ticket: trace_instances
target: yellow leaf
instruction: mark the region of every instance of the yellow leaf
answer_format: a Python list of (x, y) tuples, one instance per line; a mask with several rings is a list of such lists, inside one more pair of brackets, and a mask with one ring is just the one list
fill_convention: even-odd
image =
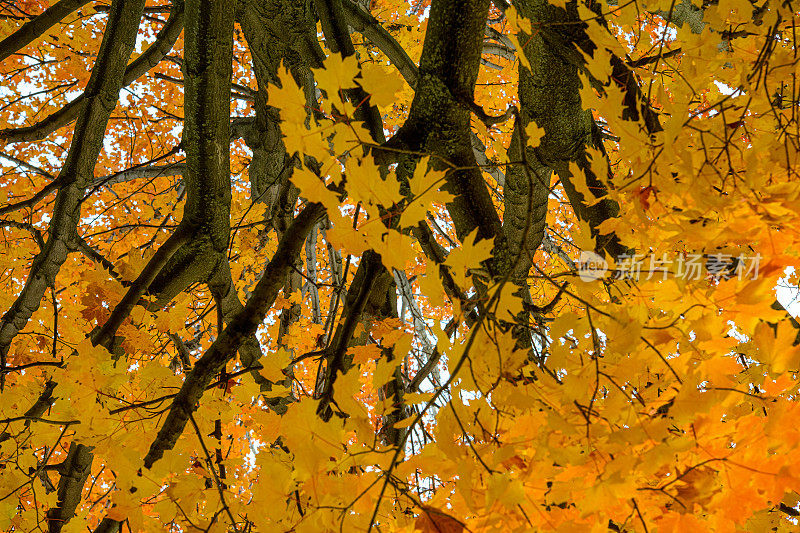
[(264, 397), (269, 398), (278, 398), (287, 396), (291, 393), (291, 389), (284, 386), (273, 386), (271, 390), (263, 393)]
[(184, 329), (185, 319), (188, 313), (188, 308), (184, 305), (176, 305), (167, 311), (159, 314), (156, 319), (156, 328), (163, 333), (169, 332), (178, 333)]
[(397, 368), (402, 362), (402, 358), (396, 358), (390, 361), (384, 358), (378, 360), (373, 377), (373, 386), (378, 388), (386, 384), (394, 377), (394, 373)]
[(760, 357), (765, 363), (769, 364), (773, 372), (780, 373), (790, 370), (800, 370), (800, 346), (793, 346), (797, 332), (787, 320), (778, 322), (776, 331), (768, 324), (764, 322), (759, 323), (756, 327), (754, 335), (754, 340), (759, 352)]
[(595, 239), (592, 237), (589, 223), (579, 219), (578, 224), (580, 231), (574, 234), (574, 243), (580, 250), (587, 251), (591, 251), (595, 249)]
[(404, 402), (408, 404), (415, 404), (426, 403), (432, 399), (434, 393), (406, 393), (403, 397)]
[[(517, 287), (511, 283), (498, 284), (489, 291), (489, 298), (497, 296), (492, 310), (498, 319), (514, 321), (519, 313), (523, 311), (523, 304), (522, 300), (517, 293)], [(503, 339), (508, 343), (503, 351), (505, 356), (510, 356), (515, 343), (511, 336), (499, 335), (492, 340), (495, 343)]]
[(395, 100), (395, 96), (403, 87), (403, 78), (397, 73), (395, 69), (388, 69), (376, 64), (367, 64), (362, 67), (361, 78), (356, 80), (370, 95), (370, 101), (373, 105), (377, 105), (382, 107), (391, 105)]
[(291, 154), (298, 152), (312, 156), (322, 161), (330, 155), (330, 147), (327, 140), (329, 133), (325, 126), (311, 129), (306, 128), (302, 121), (298, 121), (284, 120), (281, 125), (284, 136), (284, 141), (288, 153)]
[(360, 365), (377, 359), (381, 356), (381, 351), (379, 346), (375, 344), (368, 344), (368, 345), (348, 347), (348, 353), (353, 356), (353, 365)]
[(407, 264), (413, 260), (414, 254), (414, 240), (409, 236), (394, 230), (381, 227), (376, 225), (373, 229), (366, 234), (366, 240), (374, 251), (380, 254), (382, 262), (387, 269), (405, 270)]
[(540, 127), (532, 120), (525, 128), (525, 134), (528, 147), (529, 146), (534, 147), (538, 146), (545, 133), (544, 129)]
[(412, 415), (400, 421), (396, 422), (393, 426), (394, 428), (399, 429), (408, 427), (412, 425), (412, 423), (417, 419), (416, 415)]
[(439, 274), (439, 266), (431, 262), (427, 265), (425, 275), (419, 277), (417, 281), (421, 291), (431, 306), (438, 307), (445, 305), (444, 291)]
[(362, 160), (358, 165), (355, 158), (351, 158), (346, 162), (347, 182), (348, 193), (353, 200), (368, 205), (381, 205), (387, 208), (398, 202), (402, 199), (399, 183), (393, 173), (384, 180), (381, 176), (378, 167), (371, 158)]
[(414, 524), (414, 529), (426, 533), (460, 533), (464, 531), (463, 524), (448, 514), (433, 507), (424, 507)]
[(488, 240), (476, 241), (478, 233), (477, 228), (463, 240), (462, 246), (451, 251), (445, 262), (457, 284), (462, 288), (466, 288), (467, 282), (467, 276), (470, 269), (480, 268), (480, 263), (490, 257), (493, 246), (492, 242)]
[(585, 172), (574, 163), (570, 163), (570, 172), (572, 175), (570, 181), (579, 194), (580, 193), (583, 199), (581, 203), (589, 207), (603, 200), (595, 197), (595, 196), (591, 191), (588, 185)]
[(286, 376), (284, 375), (283, 370), (289, 366), (291, 359), (291, 354), (283, 348), (279, 348), (276, 353), (267, 355), (259, 360), (263, 368), (258, 372), (263, 376), (270, 381), (274, 383), (279, 382), (284, 380)]
[(339, 53), (334, 53), (324, 60), (322, 69), (313, 69), (319, 88), (327, 93), (329, 98), (333, 98), (338, 91), (344, 89), (353, 88), (357, 86), (354, 79), (358, 72), (358, 64), (357, 59), (354, 55), (344, 58)]
[(516, 506), (525, 501), (525, 490), (521, 483), (518, 479), (513, 479), (507, 474), (495, 474), (490, 476), (488, 481), (487, 500), (490, 502), (498, 501), (509, 509), (514, 509)]
[(517, 57), (523, 66), (530, 70), (531, 68), (530, 62), (527, 58), (522, 45), (516, 35), (512, 34), (507, 36), (514, 46), (517, 53)]
[(515, 7), (511, 6), (506, 9), (505, 14), (506, 20), (508, 21), (509, 27), (515, 31), (523, 31), (529, 34), (531, 33), (531, 21), (519, 15)]
[(362, 232), (352, 228), (352, 221), (342, 216), (337, 210), (333, 211), (329, 210), (328, 215), (334, 226), (328, 230), (327, 235), (329, 241), (334, 247), (339, 248), (347, 253), (360, 256), (370, 247), (370, 245)]
[(339, 203), (336, 193), (329, 190), (321, 179), (309, 170), (304, 168), (295, 170), (292, 176), (292, 181), (301, 191), (302, 196), (310, 201), (320, 203), (330, 212), (337, 210)]
[(429, 169), (429, 157), (424, 157), (417, 165), (413, 175), (409, 182), (412, 198), (403, 211), (399, 223), (400, 227), (410, 227), (425, 219), (428, 211), (434, 203), (443, 205), (453, 201), (454, 195), (439, 189), (445, 182), (445, 176), (446, 172)]
[(284, 68), (279, 73), (279, 78), (281, 82), (281, 86), (270, 84), (268, 91), (268, 98), (269, 104), (280, 109), (281, 118), (287, 122), (292, 122), (302, 124), (307, 116), (306, 99), (303, 92), (294, 81), (288, 70)]

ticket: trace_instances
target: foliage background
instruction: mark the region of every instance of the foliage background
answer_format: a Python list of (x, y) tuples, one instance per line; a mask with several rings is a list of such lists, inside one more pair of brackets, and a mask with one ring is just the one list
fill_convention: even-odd
[[(421, 0), (55, 1), (32, 0), (0, 3), (2, 190), (0, 194), (0, 310), (0, 529), (6, 531), (662, 531), (794, 531), (798, 515), (798, 324), (775, 298), (776, 284), (795, 290), (800, 205), (796, 5), (766, 0), (588, 2), (525, 0)], [(580, 253), (591, 249), (621, 270), (620, 255), (639, 254), (642, 276), (584, 282), (575, 274)], [(723, 271), (693, 278), (675, 269), (690, 255)], [(759, 258), (758, 273), (743, 274), (741, 258)]]

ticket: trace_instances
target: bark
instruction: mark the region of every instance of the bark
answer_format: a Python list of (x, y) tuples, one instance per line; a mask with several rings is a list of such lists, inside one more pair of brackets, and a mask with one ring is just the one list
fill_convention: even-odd
[(521, 124), (515, 124), (507, 157), (513, 163), (506, 169), (503, 193), (504, 207), (503, 230), (507, 251), (502, 259), (504, 263), (498, 266), (501, 272), (511, 271), (512, 280), (519, 285), (525, 284), (528, 273), (533, 263), (533, 257), (542, 241), (546, 225), (547, 209), (552, 169), (544, 164), (535, 150), (529, 147), (523, 138), (522, 130), (530, 121), (530, 117), (524, 113), (525, 107), (520, 94), (521, 108)]
[(341, 4), (348, 24), (378, 47), (388, 57), (411, 87), (415, 87), (417, 78), (417, 66), (408, 55), (405, 50), (383, 26), (370, 13), (351, 1), (343, 0)]
[(254, 152), (248, 171), (251, 184), (251, 199), (267, 204), (269, 213), (273, 212), (280, 190), (289, 180), (295, 163), (286, 152), (280, 129), (278, 109), (267, 104), (267, 92), (270, 84), (280, 86), (278, 68), (282, 60), (298, 84), (307, 85), (312, 68), (319, 68), (324, 54), (316, 41), (316, 31), (309, 1), (271, 0), (264, 2), (253, 0), (244, 0), (240, 14), (238, 18), (251, 51), (258, 89), (255, 99), (256, 118), (244, 137), (247, 144)]
[[(408, 120), (389, 143), (389, 147), (434, 154), (439, 168), (457, 168), (447, 173), (445, 189), (455, 195), (455, 200), (448, 206), (458, 237), (463, 238), (477, 227), (480, 239), (492, 239), (501, 233), (501, 223), (475, 159), (472, 148), (470, 122), (475, 84), (479, 68), (485, 26), (489, 5), (489, 0), (434, 0), (431, 5), (415, 93)], [(415, 161), (404, 161), (405, 167), (413, 167)]]
[(122, 524), (124, 523), (108, 518), (104, 518), (98, 525), (94, 530), (93, 533), (120, 533), (122, 530)]
[[(315, 5), (327, 43), (333, 53), (340, 53), (344, 58), (354, 55), (355, 51), (346, 22), (346, 16), (342, 0), (315, 0)], [(360, 87), (345, 90), (348, 99), (357, 106), (354, 114), (356, 119), (364, 122), (370, 132), (372, 139), (377, 143), (383, 143), (385, 139), (382, 121), (379, 111), (375, 106), (369, 104), (368, 94)]]
[(184, 126), (182, 143), (186, 153), (185, 170), (183, 174), (187, 198), (181, 225), (192, 228), (192, 238), (177, 250), (150, 285), (149, 292), (157, 296), (156, 306), (162, 306), (192, 283), (208, 281), (225, 258), (230, 232), (230, 207), (231, 197), (229, 143), (231, 134), (230, 121), (230, 90), (232, 67), (234, 12), (235, 2), (186, 2), (185, 57), (182, 63), (184, 78)]
[(594, 199), (584, 199), (577, 191), (573, 180), (583, 180), (584, 176), (573, 176), (569, 169), (569, 162), (576, 162), (584, 174), (590, 191), (598, 198), (606, 196), (605, 176), (596, 176), (592, 171), (585, 147), (591, 146), (602, 150), (602, 142), (589, 110), (583, 110), (579, 93), (581, 86), (579, 74), (584, 62), (575, 49), (576, 44), (586, 47), (593, 46), (584, 32), (585, 25), (579, 20), (576, 3), (567, 4), (567, 9), (556, 8), (543, 0), (528, 0), (517, 3), (520, 13), (531, 20), (532, 27), (537, 29), (534, 35), (518, 34), (519, 42), (526, 43), (523, 51), (532, 68), (519, 67), (519, 87), (520, 109), (523, 127), (533, 121), (546, 132), (537, 149), (528, 148), (527, 158), (536, 176), (542, 175), (543, 179), (532, 182), (533, 208), (528, 243), (517, 243), (513, 226), (520, 226), (527, 203), (526, 177), (518, 165), (512, 166), (506, 174), (506, 216), (510, 225), (506, 234), (515, 249), (523, 249), (525, 257), (516, 274), (527, 273), (532, 255), (541, 243), (544, 236), (547, 194), (549, 194), (549, 175), (552, 170), (558, 174), (575, 212), (583, 220), (587, 221), (595, 233), (598, 252), (606, 251), (614, 256), (624, 253), (615, 236), (599, 236), (594, 229), (601, 223), (617, 214), (620, 207), (608, 198), (590, 207), (586, 205)]
[[(382, 264), (380, 255), (369, 249), (362, 257), (348, 292), (340, 321), (324, 355), (327, 365), (323, 382), (318, 395), (320, 401), (317, 411), (323, 419), (328, 420), (334, 412), (330, 406), (334, 398), (334, 385), (338, 374), (345, 374), (352, 365), (352, 358), (346, 355), (349, 346), (366, 344), (371, 320), (375, 318), (392, 316), (391, 309), (385, 305), (391, 303), (396, 306), (396, 291), (392, 276)], [(359, 324), (365, 325), (364, 332), (359, 336), (354, 338), (354, 332)], [(397, 314), (395, 309), (393, 316)]]
[(322, 317), (320, 305), (319, 291), (317, 285), (317, 263), (318, 263), (316, 246), (317, 244), (317, 228), (315, 227), (311, 232), (308, 237), (305, 244), (306, 268), (306, 275), (307, 279), (303, 287), (303, 294), (307, 293), (311, 296), (312, 314), (312, 321), (317, 324), (322, 324)]
[[(225, 262), (209, 283), (209, 287), (220, 306), (223, 320), (226, 324), (230, 324), (239, 313), (243, 312), (244, 306), (239, 299), (231, 275), (229, 264)], [(243, 340), (238, 350), (243, 368), (256, 367), (263, 354), (259, 341), (254, 333)], [(279, 383), (273, 383), (262, 376), (255, 368), (250, 374), (263, 392), (272, 390), (274, 385), (291, 386), (291, 376)], [(276, 412), (281, 414), (285, 412), (289, 403), (294, 399), (290, 395), (283, 397), (275, 397), (265, 398), (267, 405)]]
[(70, 446), (67, 456), (59, 469), (60, 477), (57, 490), (57, 505), (47, 511), (48, 533), (59, 533), (65, 524), (75, 515), (75, 511), (81, 500), (82, 489), (90, 473), (93, 457), (91, 453), (91, 448), (73, 441)]

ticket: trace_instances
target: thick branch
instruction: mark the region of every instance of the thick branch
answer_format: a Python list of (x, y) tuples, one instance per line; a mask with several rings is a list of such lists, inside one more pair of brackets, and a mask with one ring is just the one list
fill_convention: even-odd
[(92, 533), (120, 533), (122, 530), (122, 522), (117, 521), (110, 518), (104, 518), (98, 525)]
[[(347, 28), (345, 11), (343, 6), (344, 0), (314, 0), (320, 19), (323, 31), (329, 46), (334, 53), (339, 52), (344, 58), (355, 54), (355, 50)], [(349, 99), (356, 105), (355, 118), (365, 123), (369, 130), (372, 138), (376, 142), (381, 143), (385, 141), (381, 116), (377, 107), (368, 103), (368, 95), (361, 87), (346, 90)]]
[(83, 487), (90, 473), (93, 458), (90, 447), (72, 442), (68, 454), (59, 471), (61, 475), (58, 485), (57, 494), (58, 502), (56, 506), (47, 511), (48, 533), (59, 533), (67, 522), (75, 515), (75, 511), (81, 500)]
[(211, 346), (196, 363), (174, 400), (164, 423), (144, 459), (144, 465), (148, 469), (163, 456), (164, 452), (173, 448), (188, 422), (190, 414), (196, 410), (199, 401), (207, 385), (234, 356), (244, 340), (255, 333), (276, 298), (294, 258), (299, 254), (308, 233), (325, 212), (320, 204), (309, 204), (298, 216), (284, 234), (273, 257), (255, 288), (252, 295), (241, 312), (234, 317)]
[[(375, 45), (385, 54), (398, 70), (405, 80), (413, 88), (417, 86), (418, 68), (402, 46), (381, 24), (378, 20), (351, 1), (342, 1), (347, 18), (348, 24), (358, 31)], [(491, 162), (485, 155), (486, 148), (476, 134), (470, 129), (470, 139), (477, 164), (490, 174), (500, 186), (504, 186), (505, 177), (498, 167), (492, 167)], [(503, 39), (503, 45), (507, 46), (508, 39), (499, 34), (494, 38)], [(487, 31), (491, 30), (487, 26)]]
[(178, 249), (152, 282), (148, 291), (157, 296), (157, 306), (166, 303), (192, 283), (208, 281), (214, 270), (224, 258), (230, 235), (230, 212), (231, 194), (230, 171), (230, 101), (229, 96), (232, 74), (234, 14), (235, 2), (192, 1), (186, 3), (185, 56), (181, 66), (184, 74), (184, 124), (182, 144), (186, 153), (185, 169), (183, 175), (186, 191), (183, 223), (194, 229), (191, 239)]
[(173, 163), (162, 165), (150, 165), (142, 167), (136, 167), (128, 169), (106, 176), (97, 177), (94, 181), (92, 185), (96, 187), (101, 186), (111, 186), (117, 184), (140, 179), (151, 179), (166, 176), (182, 176), (186, 168), (185, 163)]
[(505, 263), (508, 268), (513, 268), (512, 279), (519, 284), (523, 284), (532, 264), (532, 259), (544, 236), (552, 169), (543, 164), (533, 151), (526, 147), (520, 124), (515, 124), (508, 153), (509, 161), (520, 162), (508, 166), (505, 176), (505, 185), (503, 190), (504, 210), (503, 232), (507, 248), (505, 252)]
[[(243, 138), (254, 154), (248, 169), (252, 200), (268, 205), (268, 217), (274, 211), (279, 192), (291, 176), (295, 164), (287, 153), (282, 139), (278, 109), (267, 104), (267, 95), (270, 84), (279, 85), (278, 68), (282, 60), (289, 69), (295, 80), (304, 84), (306, 91), (316, 91), (309, 82), (312, 68), (321, 67), (321, 61), (317, 57), (317, 53), (306, 53), (307, 43), (312, 40), (316, 45), (316, 28), (308, 1), (280, 0), (245, 0), (242, 4), (238, 19), (253, 58), (253, 64), (258, 90), (255, 96), (255, 117), (244, 131)], [(320, 48), (319, 55), (325, 57)]]
[(0, 42), (0, 61), (4, 60), (16, 52), (34, 41), (70, 14), (91, 1), (92, 0), (61, 0), (50, 7)]
[(381, 274), (388, 274), (382, 264), (380, 256), (372, 251), (367, 251), (363, 255), (350, 288), (343, 312), (342, 319), (331, 342), (326, 354), (328, 364), (325, 377), (324, 385), (319, 395), (320, 401), (316, 412), (327, 421), (333, 413), (329, 406), (333, 400), (334, 384), (339, 373), (346, 373), (348, 365), (345, 356), (347, 349), (351, 344), (356, 327), (361, 322), (361, 318), (373, 293), (377, 281)]
[(120, 302), (116, 305), (111, 314), (104, 324), (92, 337), (92, 342), (96, 345), (101, 345), (110, 350), (116, 331), (140, 300), (162, 268), (180, 247), (189, 241), (197, 229), (186, 223), (181, 223), (173, 234), (161, 245), (134, 282), (130, 286)]
[[(565, 10), (551, 5), (544, 0), (526, 0), (517, 3), (520, 13), (530, 19), (536, 31), (533, 36), (520, 31), (518, 39), (525, 47), (516, 53), (524, 53), (530, 63), (530, 69), (520, 65), (519, 82), (520, 109), (523, 127), (533, 121), (546, 132), (536, 151), (528, 147), (527, 160), (534, 165), (545, 165), (537, 173), (550, 169), (558, 173), (574, 211), (594, 229), (605, 220), (617, 215), (619, 206), (608, 198), (592, 205), (593, 199), (607, 196), (604, 176), (595, 176), (585, 148), (592, 145), (603, 152), (602, 142), (590, 111), (583, 109), (579, 92), (582, 85), (578, 73), (586, 67), (575, 46), (593, 50), (594, 46), (585, 33), (585, 24), (580, 21), (576, 3), (568, 3)], [(513, 223), (521, 218), (522, 197), (515, 192), (525, 192), (527, 178), (518, 168), (511, 167), (506, 176), (507, 208), (511, 207), (512, 217), (508, 220)], [(538, 209), (531, 220), (536, 241), (526, 244), (529, 253), (540, 245), (544, 234), (545, 210)], [(597, 252), (604, 250), (614, 257), (624, 252), (615, 236), (597, 236)], [(584, 176), (573, 176), (569, 168), (570, 162), (575, 162), (582, 171), (594, 198), (583, 198), (574, 184), (574, 180), (583, 180)], [(534, 183), (535, 204), (546, 200), (549, 186), (549, 178), (540, 183)], [(505, 235), (512, 235), (516, 229), (509, 227)]]
[(455, 198), (448, 206), (458, 235), (462, 239), (477, 227), (481, 239), (492, 239), (500, 233), (501, 224), (473, 152), (470, 127), (471, 109), (469, 103), (473, 102), (474, 88), (478, 73), (489, 4), (488, 0), (433, 0), (423, 49), (416, 89), (408, 120), (388, 144), (392, 147), (431, 152), (456, 168), (447, 173), (445, 189), (454, 194)]
[[(243, 310), (245, 306), (240, 302), (231, 274), (229, 265), (226, 260), (218, 269), (214, 277), (208, 284), (216, 301), (220, 305), (223, 321), (229, 325)], [(239, 347), (240, 360), (245, 368), (252, 368), (251, 375), (262, 391), (270, 391), (275, 384), (262, 376), (258, 370), (258, 361), (263, 355), (260, 344), (256, 335), (252, 334), (245, 339)], [(266, 403), (276, 412), (282, 414), (291, 400), (290, 396), (268, 398)], [(280, 384), (288, 387), (292, 381), (288, 379)]]

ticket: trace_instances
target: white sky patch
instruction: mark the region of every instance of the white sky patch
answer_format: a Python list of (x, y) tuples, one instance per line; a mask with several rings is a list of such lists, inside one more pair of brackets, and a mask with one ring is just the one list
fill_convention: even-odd
[(741, 93), (741, 92), (738, 88), (732, 87), (720, 81), (714, 80), (714, 82), (717, 87), (723, 95), (735, 95)]
[(778, 282), (776, 286), (776, 298), (793, 317), (800, 317), (800, 286), (789, 283), (789, 276), (795, 272), (794, 267), (787, 267), (784, 271), (784, 276)]

